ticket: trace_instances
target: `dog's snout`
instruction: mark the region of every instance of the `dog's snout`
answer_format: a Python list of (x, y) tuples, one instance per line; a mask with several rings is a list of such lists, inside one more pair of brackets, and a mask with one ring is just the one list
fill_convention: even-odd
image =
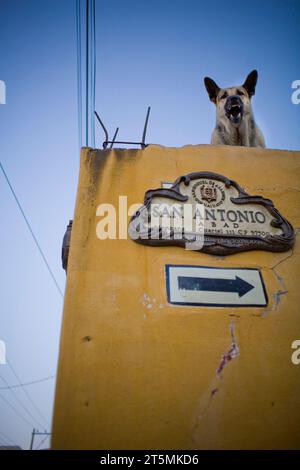
[(244, 109), (242, 100), (241, 99), (238, 95), (232, 95), (227, 98), (225, 105), (225, 112), (227, 117), (236, 125), (240, 123), (243, 116)]
[(242, 101), (240, 97), (241, 96), (235, 95), (231, 96), (230, 95), (227, 99), (228, 106), (237, 105), (241, 106), (242, 105)]
[(234, 109), (238, 109), (242, 111), (243, 109), (243, 103), (241, 99), (238, 95), (231, 95), (233, 96), (228, 96), (228, 97), (225, 104), (225, 110), (228, 114), (229, 113)]

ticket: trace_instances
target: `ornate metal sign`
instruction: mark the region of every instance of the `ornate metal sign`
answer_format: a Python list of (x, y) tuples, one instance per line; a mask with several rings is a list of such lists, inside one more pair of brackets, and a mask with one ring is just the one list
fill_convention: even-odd
[[(186, 247), (207, 253), (225, 255), (242, 251), (251, 250), (285, 251), (291, 248), (294, 242), (294, 231), (292, 226), (279, 212), (274, 206), (271, 200), (258, 196), (252, 196), (248, 194), (235, 182), (222, 175), (209, 172), (198, 172), (179, 177), (169, 189), (161, 188), (147, 191), (145, 195), (144, 204), (133, 216), (129, 225), (129, 235), (137, 242), (151, 246), (173, 245)], [(192, 243), (198, 240), (203, 240), (197, 245)]]

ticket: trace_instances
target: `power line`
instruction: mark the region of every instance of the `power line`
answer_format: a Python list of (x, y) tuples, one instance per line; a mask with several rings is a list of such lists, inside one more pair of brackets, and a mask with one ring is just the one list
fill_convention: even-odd
[(35, 450), (36, 450), (40, 447), (45, 440), (52, 434), (46, 431), (44, 432), (40, 432), (34, 428), (33, 427), (31, 438), (30, 446), (30, 450), (33, 450), (34, 445), (35, 436), (40, 436), (44, 435), (46, 436), (39, 444)]
[[(85, 90), (85, 146), (91, 146), (95, 147), (95, 118), (94, 114), (95, 108), (96, 70), (96, 9), (95, 0), (86, 0), (85, 5)], [(80, 0), (77, 0), (76, 7), (76, 15), (77, 51), (77, 89), (78, 111), (78, 128), (80, 147), (82, 142), (82, 67), (81, 65), (82, 61), (81, 20), (81, 4)]]
[(7, 175), (1, 162), (0, 161), (0, 166), (7, 183), (11, 191), (16, 202), (25, 222), (32, 237), (46, 266), (49, 273), (61, 297), (63, 298), (63, 293), (52, 271), (44, 253), (39, 243), (27, 218), (19, 200)]
[(0, 390), (5, 390), (18, 388), (24, 386), (28, 386), (39, 383), (47, 381), (55, 378), (56, 376), (57, 375), (53, 375), (51, 376), (39, 379), (29, 382), (19, 384), (9, 385), (5, 386), (7, 387), (0, 387)]
[(45, 439), (42, 439), (40, 443), (38, 445), (35, 450), (38, 450), (41, 446), (46, 440), (48, 437), (49, 439), (49, 434), (48, 434), (43, 438)]
[[(11, 389), (8, 387), (8, 390), (11, 392), (15, 399), (23, 409), (33, 421), (37, 423), (39, 427), (40, 426), (43, 427), (43, 426), (32, 414), (19, 398), (13, 389)], [(7, 381), (1, 376), (0, 375), (1, 380), (8, 386), (8, 385)]]
[(80, 150), (82, 146), (82, 71), (81, 58), (82, 54), (81, 49), (81, 0), (76, 0), (76, 21), (77, 43), (77, 95), (78, 117), (78, 130), (79, 146)]
[(31, 426), (29, 427), (33, 427), (33, 424), (28, 421), (11, 403), (0, 393), (0, 397), (7, 405), (8, 406), (14, 411), (17, 416), (25, 422), (25, 424)]
[(16, 445), (4, 432), (0, 431), (0, 436), (2, 436), (2, 440), (3, 439), (8, 443), (6, 444), (11, 445), (16, 446)]
[(3, 447), (9, 447), (10, 445), (10, 443), (6, 442), (8, 441), (3, 440), (3, 437), (1, 443), (0, 441), (0, 446)]
[(7, 359), (7, 363), (10, 368), (15, 376), (18, 382), (28, 399), (31, 403), (33, 407), (45, 423), (47, 423), (47, 426), (51, 426), (50, 425), (48, 421), (43, 414), (36, 405), (32, 399), (29, 393), (25, 387), (23, 386), (21, 381), (18, 375), (13, 367)]
[(89, 0), (86, 0), (86, 124), (86, 146), (88, 146), (89, 138)]
[(91, 0), (91, 58), (91, 111), (90, 109), (91, 117), (91, 142), (93, 149), (95, 146), (95, 117), (94, 113), (95, 109), (95, 94), (96, 72), (96, 13), (95, 0)]

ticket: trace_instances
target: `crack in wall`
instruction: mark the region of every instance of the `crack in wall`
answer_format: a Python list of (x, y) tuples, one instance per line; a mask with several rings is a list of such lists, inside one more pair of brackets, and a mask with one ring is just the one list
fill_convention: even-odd
[(259, 314), (252, 314), (252, 316), (254, 316), (262, 318), (266, 316), (269, 313), (273, 312), (277, 310), (279, 305), (281, 301), (281, 296), (286, 295), (288, 292), (288, 290), (283, 290), (285, 291), (278, 290), (277, 292), (273, 294), (273, 305), (270, 307), (264, 310)]
[[(278, 262), (270, 268), (273, 271), (275, 269), (281, 264), (290, 258), (294, 255), (294, 249), (292, 248), (290, 253), (284, 258)], [(276, 272), (275, 270), (274, 272)]]
[(212, 401), (214, 397), (221, 389), (223, 385), (223, 373), (226, 366), (231, 361), (235, 358), (239, 356), (240, 352), (239, 347), (236, 340), (235, 333), (235, 322), (231, 320), (230, 326), (230, 330), (231, 344), (229, 350), (223, 354), (219, 365), (216, 371), (216, 374), (214, 386), (212, 386), (206, 404), (198, 415), (196, 419), (196, 423), (193, 427), (192, 434), (192, 438), (193, 442), (198, 443), (197, 439), (195, 438), (195, 434), (200, 425), (200, 422), (209, 409)]
[(272, 266), (270, 268), (281, 288), (276, 292), (272, 295), (273, 301), (273, 305), (264, 310), (259, 314), (252, 314), (252, 316), (260, 317), (264, 317), (269, 313), (273, 312), (277, 310), (279, 306), (281, 301), (281, 297), (285, 295), (289, 292), (282, 276), (280, 276), (278, 272), (276, 270), (281, 264), (285, 262), (289, 259), (294, 255), (294, 249), (292, 248), (290, 252), (282, 259)]
[(232, 321), (230, 325), (231, 342), (231, 346), (229, 350), (224, 354), (223, 355), (221, 361), (217, 370), (217, 375), (220, 376), (223, 370), (227, 364), (229, 362), (233, 359), (237, 357), (239, 354), (239, 348), (234, 335), (235, 323)]
[[(213, 383), (212, 383), (206, 399), (206, 403), (196, 418), (196, 422), (193, 427), (192, 432), (192, 440), (197, 446), (199, 443), (196, 436), (196, 433), (204, 416), (208, 413), (213, 399), (221, 390), (224, 385), (223, 376), (224, 371), (228, 363), (233, 359), (239, 356), (240, 352), (235, 335), (235, 324), (233, 319), (230, 325), (231, 346), (228, 351), (223, 354), (221, 361), (216, 371), (216, 376)], [(272, 306), (264, 310), (259, 314), (252, 314), (252, 316), (259, 317), (263, 317), (268, 313), (277, 310), (283, 296), (288, 294), (288, 290), (283, 278), (277, 271), (278, 266), (290, 259), (295, 254), (292, 248), (285, 257), (270, 267), (270, 269), (274, 275), (280, 287), (278, 291), (273, 294), (273, 302)], [(294, 229), (297, 236), (300, 232), (300, 226)], [(230, 317), (238, 317), (240, 316), (231, 312)]]

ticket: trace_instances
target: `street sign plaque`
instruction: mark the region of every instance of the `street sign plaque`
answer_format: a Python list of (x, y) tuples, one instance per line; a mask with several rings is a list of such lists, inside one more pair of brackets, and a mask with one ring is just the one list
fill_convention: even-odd
[(168, 302), (172, 304), (183, 305), (203, 306), (238, 307), (257, 307), (266, 306), (268, 302), (267, 296), (262, 276), (260, 270), (252, 268), (221, 268), (201, 266), (166, 265), (166, 278)]

